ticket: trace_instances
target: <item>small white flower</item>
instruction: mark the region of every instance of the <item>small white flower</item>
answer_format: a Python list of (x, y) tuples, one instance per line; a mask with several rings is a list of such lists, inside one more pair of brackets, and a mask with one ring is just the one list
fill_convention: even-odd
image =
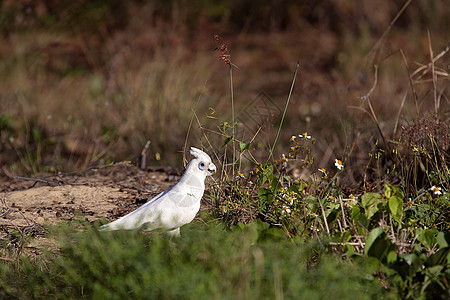
[(323, 177), (327, 177), (327, 173), (326, 169), (322, 168), (319, 168), (318, 171), (320, 171), (323, 175)]
[(291, 209), (286, 205), (283, 205), (281, 210), (281, 214), (280, 219), (291, 213)]
[(335, 166), (339, 169), (337, 170), (341, 170), (345, 167), (344, 166), (341, 160), (337, 159), (335, 159)]
[(441, 189), (442, 188), (435, 186), (433, 186), (429, 189), (436, 195), (440, 195), (442, 194)]
[(288, 203), (289, 205), (293, 205), (294, 201), (296, 198), (290, 197), (288, 199)]
[(237, 176), (236, 174), (236, 179), (245, 178), (244, 174), (239, 172)]
[(285, 154), (282, 154), (282, 166), (286, 168), (287, 166), (288, 159), (285, 157)]
[(320, 230), (317, 226), (313, 225), (311, 225), (310, 230), (313, 231), (319, 232)]
[(311, 136), (306, 133), (308, 132), (305, 132), (301, 134), (300, 133), (299, 137), (305, 140), (311, 139)]
[(413, 210), (414, 208), (414, 200), (413, 200), (410, 198), (408, 198), (408, 200), (406, 204), (407, 207), (406, 210)]
[(311, 216), (315, 218), (319, 217), (318, 216), (316, 213), (312, 212), (311, 211), (310, 216)]
[(287, 200), (289, 205), (293, 205), (294, 201), (297, 200), (296, 195), (297, 194), (293, 191), (291, 191), (288, 196), (286, 200)]
[(223, 205), (219, 208), (221, 208), (222, 213), (226, 213), (228, 210), (227, 211), (227, 206)]
[(290, 141), (294, 142), (296, 138), (296, 137), (294, 134), (292, 137), (291, 135)]
[(344, 204), (345, 207), (349, 209), (350, 209), (358, 202), (354, 199), (351, 199), (351, 198), (347, 200), (346, 201)]
[(284, 205), (283, 204), (282, 210), (288, 214), (292, 211), (291, 210), (288, 206)]
[(358, 198), (359, 197), (352, 195), (354, 194), (350, 194), (349, 197), (350, 201), (356, 203)]

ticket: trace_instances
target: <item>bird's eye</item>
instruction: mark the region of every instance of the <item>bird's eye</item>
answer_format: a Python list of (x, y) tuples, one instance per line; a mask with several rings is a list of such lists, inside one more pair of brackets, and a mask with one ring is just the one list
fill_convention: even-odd
[(200, 170), (204, 171), (206, 168), (206, 164), (204, 162), (200, 162), (198, 166)]

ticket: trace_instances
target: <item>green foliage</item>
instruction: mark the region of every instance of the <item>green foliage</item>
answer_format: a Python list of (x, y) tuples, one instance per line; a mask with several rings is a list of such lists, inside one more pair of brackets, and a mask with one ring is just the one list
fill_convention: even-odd
[(203, 225), (191, 224), (183, 228), (181, 238), (172, 240), (157, 232), (146, 234), (131, 232), (99, 232), (88, 225), (82, 230), (74, 226), (60, 227), (54, 232), (61, 250), (47, 253), (37, 261), (24, 257), (15, 263), (3, 264), (0, 268), (1, 297), (36, 298), (96, 298), (119, 299), (124, 298), (149, 299), (272, 299), (277, 297), (319, 299), (334, 297), (341, 299), (373, 299), (383, 295), (390, 295), (363, 264), (350, 264), (326, 252), (321, 246), (288, 239), (279, 229), (274, 229), (259, 221), (227, 231), (217, 224)]
[(437, 251), (429, 256), (420, 248), (418, 244), (414, 245), (412, 252), (398, 255), (396, 253), (397, 248), (389, 239), (382, 228), (375, 228), (369, 235), (366, 245), (365, 253), (378, 261), (380, 270), (385, 273), (390, 283), (398, 289), (399, 295), (405, 298), (420, 298), (424, 296), (430, 299), (447, 299), (449, 286), (448, 281), (450, 277), (450, 247), (449, 249), (450, 235), (448, 232), (438, 232), (439, 242), (432, 244), (438, 247)]
[[(246, 177), (241, 177), (228, 183), (235, 192), (215, 200), (219, 205), (225, 198), (228, 204), (226, 210), (217, 210), (216, 216), (229, 225), (238, 224), (242, 228), (242, 210), (247, 209), (252, 216), (251, 220), (257, 219), (268, 223), (271, 228), (282, 228), (291, 237), (318, 237), (322, 240), (331, 240), (328, 244), (329, 249), (339, 250), (354, 259), (363, 257), (374, 266), (374, 274), (383, 274), (391, 288), (396, 290), (401, 298), (422, 298), (445, 299), (449, 289), (450, 276), (449, 235), (449, 219), (448, 190), (434, 187), (429, 191), (424, 190), (418, 191), (416, 199), (407, 198), (405, 192), (398, 186), (385, 184), (383, 193), (366, 192), (361, 195), (361, 201), (353, 195), (347, 195), (334, 184), (338, 173), (328, 181), (326, 173), (323, 169), (321, 178), (313, 177), (308, 182), (293, 179), (285, 173), (284, 169), (288, 161), (284, 156), (281, 162), (261, 163)], [(310, 153), (296, 144), (289, 155), (289, 162), (296, 160), (300, 153)], [(313, 166), (313, 160), (307, 158), (300, 161), (306, 166)], [(232, 204), (238, 201), (239, 205), (234, 210)]]

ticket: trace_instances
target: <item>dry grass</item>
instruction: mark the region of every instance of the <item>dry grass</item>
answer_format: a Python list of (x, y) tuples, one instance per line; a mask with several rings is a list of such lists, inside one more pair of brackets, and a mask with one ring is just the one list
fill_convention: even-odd
[[(1, 151), (9, 155), (0, 162), (8, 172), (28, 173), (85, 168), (90, 165), (120, 160), (136, 160), (146, 142), (150, 139), (149, 164), (180, 165), (173, 161), (184, 145), (193, 111), (198, 121), (193, 122), (187, 144), (208, 146), (207, 137), (221, 156), (222, 136), (212, 133), (222, 121), (231, 121), (228, 69), (218, 59), (212, 34), (219, 33), (227, 41), (232, 60), (239, 68), (234, 73), (235, 110), (238, 122), (246, 119), (239, 114), (257, 101), (263, 92), (274, 106), (283, 107), (297, 60), (300, 64), (300, 71), (283, 128), (277, 154), (289, 151), (289, 136), (307, 131), (319, 140), (313, 151), (317, 164), (324, 167), (332, 165), (335, 157), (346, 157), (353, 166), (347, 169), (345, 182), (355, 185), (364, 177), (363, 166), (368, 164), (367, 154), (373, 152), (384, 137), (387, 143), (398, 138), (402, 127), (430, 111), (448, 124), (449, 101), (446, 42), (444, 4), (419, 1), (413, 5), (406, 1), (406, 11), (391, 3), (379, 10), (382, 4), (340, 5), (326, 2), (324, 6), (311, 6), (310, 13), (293, 9), (290, 16), (281, 18), (289, 25), (269, 29), (245, 27), (242, 31), (235, 31), (233, 15), (227, 20), (218, 22), (205, 16), (188, 23), (189, 17), (198, 6), (185, 11), (180, 7), (171, 15), (157, 5), (132, 3), (119, 14), (114, 9), (107, 12), (104, 22), (91, 17), (87, 23), (68, 21), (34, 29), (21, 25), (4, 37), (0, 51), (4, 57), (0, 66), (0, 112), (11, 125), (1, 129)], [(280, 116), (275, 108), (253, 142), (255, 156), (263, 157), (274, 139)], [(247, 142), (255, 137), (254, 122), (242, 124), (242, 138)], [(247, 26), (265, 15), (263, 9), (260, 16), (251, 14)], [(377, 84), (373, 85), (375, 63), (378, 67)], [(429, 64), (431, 51), (435, 52), (433, 64)], [(365, 97), (373, 86), (369, 101)], [(430, 36), (424, 28), (430, 28)], [(120, 24), (118, 16), (124, 18)]]

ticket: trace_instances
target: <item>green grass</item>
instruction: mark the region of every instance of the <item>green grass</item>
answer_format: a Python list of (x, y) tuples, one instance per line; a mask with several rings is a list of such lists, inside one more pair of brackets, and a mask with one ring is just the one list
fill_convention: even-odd
[(219, 224), (211, 223), (207, 225), (191, 224), (183, 228), (181, 238), (173, 240), (157, 233), (147, 234), (128, 232), (102, 233), (87, 225), (81, 232), (79, 227), (72, 226), (58, 227), (55, 232), (60, 250), (56, 253), (47, 252), (36, 260), (24, 257), (19, 261), (1, 265), (1, 295), (3, 299), (10, 297), (27, 298), (103, 298), (114, 299), (129, 298), (142, 299), (280, 299), (303, 298), (326, 299), (334, 296), (340, 299), (374, 299), (383, 295), (392, 298), (392, 293), (385, 291), (378, 279), (371, 275), (371, 267), (360, 261), (349, 263), (329, 253), (318, 243), (313, 241), (306, 243), (300, 239), (290, 240), (278, 231), (257, 222), (239, 229), (227, 230)]

